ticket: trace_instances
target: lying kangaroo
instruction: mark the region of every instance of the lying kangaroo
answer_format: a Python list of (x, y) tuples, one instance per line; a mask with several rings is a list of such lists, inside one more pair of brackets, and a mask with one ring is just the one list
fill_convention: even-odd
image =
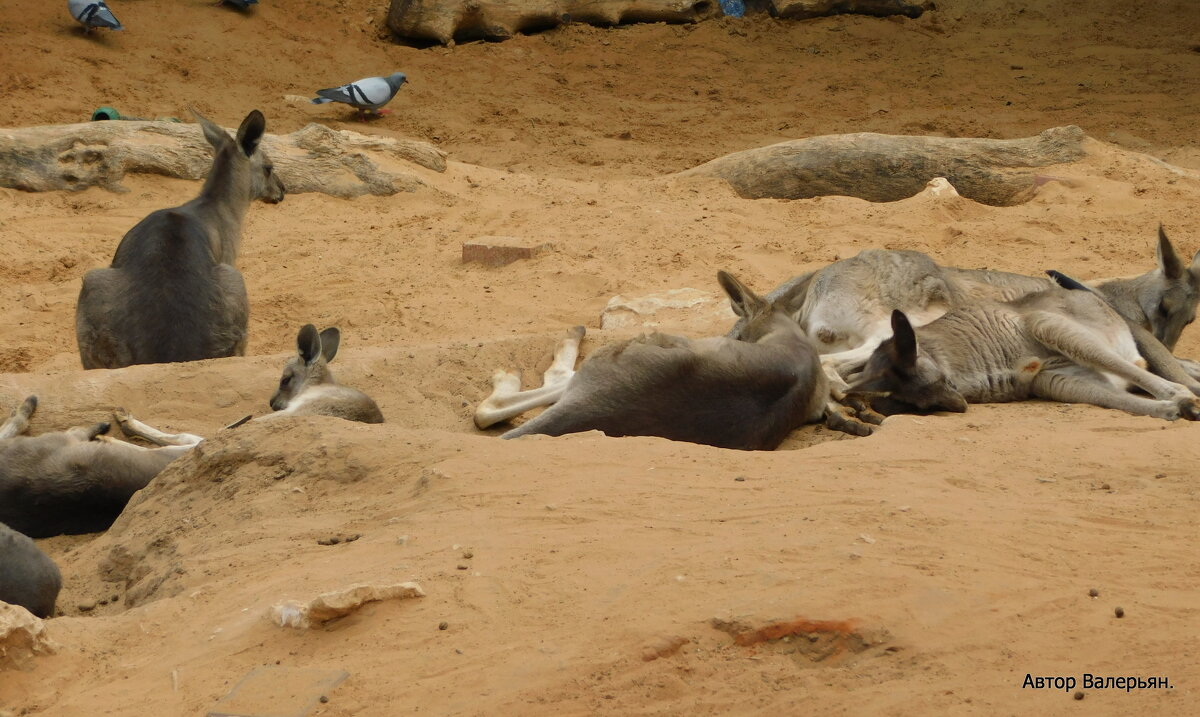
[(0, 522), (33, 538), (96, 532), (107, 529), (124, 508), (131, 496), (150, 482), (166, 465), (187, 451), (181, 448), (148, 449), (107, 438), (108, 423), (31, 437), (19, 435), (28, 430), (29, 419), (37, 408), (37, 397), (29, 396), (0, 427)]
[(519, 375), (502, 371), (493, 376), (494, 392), (476, 409), (475, 424), (482, 429), (537, 406), (555, 404), (535, 418), (501, 435), (507, 439), (529, 434), (559, 435), (597, 429), (610, 436), (651, 436), (744, 450), (773, 449), (796, 427), (827, 417), (832, 426), (862, 434), (870, 429), (847, 418), (829, 399), (828, 385), (813, 345), (788, 314), (763, 299), (726, 272), (718, 272), (718, 281), (730, 298), (734, 311), (746, 319), (737, 337), (691, 339), (654, 333), (603, 347), (590, 356), (575, 374), (573, 367), (584, 330), (576, 326), (560, 348), (541, 388), (521, 393)]
[(61, 575), (57, 565), (29, 538), (0, 522), (0, 602), (21, 606), (40, 618), (53, 616), (56, 600), (61, 588)]
[(285, 191), (268, 158), (258, 147), (266, 127), (263, 115), (255, 109), (241, 122), (235, 142), (224, 130), (196, 113), (203, 135), (215, 151), (213, 165), (198, 197), (179, 207), (154, 211), (131, 229), (120, 242), (110, 268), (91, 270), (84, 278), (76, 313), (76, 335), (84, 368), (117, 368), (134, 364), (186, 361), (245, 354), (249, 305), (242, 277), (235, 267), (243, 219), (251, 200), (260, 199), (274, 204), (283, 200)]
[[(995, 271), (957, 269), (938, 265), (928, 255), (913, 251), (868, 250), (787, 282), (768, 295), (768, 299), (786, 294), (791, 297), (786, 306), (804, 330), (813, 337), (835, 388), (842, 387), (839, 378), (853, 375), (891, 331), (889, 326), (891, 310), (900, 308), (915, 327), (925, 325), (955, 308), (980, 300), (1007, 301), (1054, 286), (1049, 279)], [(1133, 278), (1099, 280), (1094, 288), (1130, 323), (1146, 331), (1136, 333), (1140, 349), (1161, 352), (1154, 339), (1171, 351), (1185, 326), (1194, 320), (1200, 293), (1200, 252), (1189, 267), (1183, 264), (1160, 225), (1157, 251), (1158, 267)], [(1200, 378), (1200, 368), (1186, 361), (1188, 373)]]
[[(1158, 376), (1167, 369), (1139, 353), (1131, 327), (1101, 296), (1075, 282), (1080, 291), (1054, 287), (1004, 303), (985, 301), (954, 309), (918, 330), (901, 310), (891, 312), (892, 335), (874, 350), (857, 380), (849, 388), (847, 393), (864, 397), (880, 412), (965, 411), (968, 403), (1005, 402), (1035, 397), (1056, 401), (1092, 404), (1165, 419), (1200, 420), (1200, 401), (1188, 387)], [(1131, 385), (1150, 393), (1150, 398), (1129, 393)]]
[[(336, 417), (364, 423), (382, 423), (384, 419), (375, 401), (362, 392), (336, 383), (328, 364), (336, 355), (340, 342), (340, 331), (336, 328), (328, 328), (318, 333), (314, 325), (306, 323), (297, 334), (297, 355), (289, 360), (283, 370), (279, 385), (269, 403), (274, 412), (252, 419), (259, 421), (285, 416), (320, 415)], [(177, 446), (189, 448), (203, 441), (203, 437), (188, 433), (166, 433), (140, 421), (123, 409), (119, 409), (113, 414), (125, 435), (140, 437), (160, 446)], [(251, 419), (247, 417), (229, 427), (235, 427)]]

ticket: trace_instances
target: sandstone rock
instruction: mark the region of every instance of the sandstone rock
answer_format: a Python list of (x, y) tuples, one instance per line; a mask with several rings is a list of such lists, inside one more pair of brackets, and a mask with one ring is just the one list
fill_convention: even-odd
[(652, 328), (664, 327), (674, 331), (683, 329), (701, 332), (708, 331), (715, 326), (726, 327), (738, 318), (732, 311), (728, 300), (725, 296), (692, 288), (679, 288), (638, 296), (617, 295), (610, 299), (601, 316), (601, 329), (613, 329), (633, 327)]
[(22, 668), (38, 654), (54, 654), (54, 645), (47, 637), (44, 622), (22, 607), (0, 602), (0, 670)]
[(269, 612), (270, 619), (281, 627), (306, 628), (317, 627), (326, 622), (352, 613), (368, 602), (390, 599), (424, 597), (424, 590), (414, 581), (384, 586), (357, 584), (342, 590), (322, 594), (307, 602), (292, 600), (272, 606)]

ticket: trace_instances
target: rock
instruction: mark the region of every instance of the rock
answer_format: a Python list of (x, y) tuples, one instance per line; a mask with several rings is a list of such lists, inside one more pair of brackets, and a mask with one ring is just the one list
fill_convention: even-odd
[(22, 668), (37, 655), (54, 653), (55, 647), (47, 637), (44, 622), (22, 607), (0, 602), (0, 670)]
[(512, 237), (486, 236), (462, 244), (462, 263), (478, 263), (490, 266), (503, 266), (519, 260), (531, 259), (552, 249), (554, 245), (544, 242), (533, 242)]
[[(944, 178), (961, 196), (992, 206), (1011, 206), (1030, 199), (1040, 176), (1028, 169), (1073, 162), (1085, 157), (1084, 132), (1076, 125), (1049, 129), (1034, 137), (1006, 140), (883, 135), (870, 132), (805, 138), (730, 154), (681, 173), (675, 177), (712, 176), (727, 181), (739, 195), (748, 198), (798, 199), (832, 195), (851, 196), (874, 202), (898, 201), (920, 193), (933, 179)], [(930, 191), (946, 192), (939, 182)]]
[(714, 325), (725, 327), (738, 318), (730, 308), (729, 299), (714, 293), (692, 288), (679, 288), (638, 296), (617, 295), (611, 298), (601, 314), (601, 329), (613, 329), (635, 327), (646, 328), (669, 327), (672, 331), (693, 330), (700, 332), (711, 330)]
[(683, 645), (688, 643), (689, 639), (684, 637), (676, 636), (656, 639), (644, 646), (641, 651), (641, 659), (646, 662), (652, 661), (658, 659), (671, 656), (677, 653)]
[(342, 590), (322, 594), (307, 603), (291, 600), (272, 606), (269, 612), (270, 619), (281, 627), (306, 628), (318, 627), (328, 621), (349, 615), (368, 602), (391, 599), (424, 597), (426, 592), (414, 581), (385, 586), (358, 584)]

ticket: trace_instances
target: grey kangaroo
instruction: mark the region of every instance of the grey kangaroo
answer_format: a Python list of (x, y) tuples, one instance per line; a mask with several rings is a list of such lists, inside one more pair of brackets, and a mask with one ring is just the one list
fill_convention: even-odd
[[(839, 378), (853, 376), (882, 341), (891, 334), (890, 315), (894, 308), (904, 311), (909, 322), (918, 327), (930, 323), (953, 309), (980, 300), (1007, 301), (1055, 286), (1049, 279), (1002, 272), (941, 267), (925, 254), (913, 251), (869, 250), (786, 282), (768, 295), (769, 299), (788, 295), (787, 308), (815, 342), (836, 389), (842, 387)], [(1184, 327), (1194, 320), (1200, 293), (1200, 252), (1188, 266), (1183, 263), (1160, 225), (1156, 268), (1137, 277), (1100, 280), (1092, 285), (1122, 317), (1143, 331), (1134, 331), (1140, 349), (1151, 354), (1172, 351)], [(1200, 365), (1182, 362), (1192, 381), (1200, 375)]]
[[(1158, 358), (1140, 354), (1131, 325), (1096, 292), (1068, 279), (1077, 290), (1054, 287), (1004, 303), (985, 301), (953, 309), (929, 324), (916, 329), (903, 312), (895, 309), (891, 316), (892, 337), (885, 339), (873, 352), (847, 394), (862, 397), (881, 413), (944, 411), (965, 412), (968, 403), (1005, 402), (1035, 397), (1056, 401), (1091, 404), (1164, 419), (1200, 420), (1200, 401), (1188, 387), (1161, 377), (1171, 369), (1156, 365)], [(1147, 392), (1150, 398), (1129, 393), (1133, 386)]]
[(734, 311), (746, 319), (736, 337), (690, 339), (656, 333), (606, 346), (591, 354), (575, 374), (573, 367), (584, 328), (575, 327), (557, 353), (542, 388), (520, 393), (520, 376), (502, 371), (493, 376), (494, 392), (477, 409), (475, 423), (481, 429), (537, 406), (554, 404), (538, 416), (501, 435), (507, 439), (529, 434), (559, 435), (597, 429), (610, 436), (652, 436), (742, 450), (771, 450), (801, 424), (819, 421), (824, 416), (837, 428), (861, 434), (869, 431), (830, 404), (828, 385), (811, 341), (787, 313), (754, 293), (730, 274), (719, 271), (718, 281), (730, 298)]
[[(289, 360), (284, 367), (278, 387), (269, 403), (274, 412), (252, 419), (259, 421), (285, 416), (324, 415), (365, 423), (384, 423), (383, 415), (374, 400), (359, 390), (337, 384), (328, 366), (336, 354), (340, 343), (340, 331), (336, 328), (327, 328), (320, 332), (311, 324), (307, 324), (299, 330), (297, 337), (297, 355)], [(188, 433), (167, 433), (139, 421), (124, 409), (119, 409), (113, 414), (125, 435), (140, 437), (161, 446), (177, 446), (189, 448), (203, 441), (204, 437)], [(247, 417), (229, 427), (234, 427), (251, 419)]]
[(258, 148), (265, 130), (265, 118), (255, 109), (243, 121), (234, 140), (221, 128), (196, 113), (203, 135), (215, 151), (213, 165), (198, 197), (181, 206), (153, 212), (127, 232), (119, 244), (109, 268), (91, 270), (84, 278), (77, 305), (76, 332), (83, 368), (117, 368), (134, 364), (186, 361), (245, 354), (249, 304), (242, 276), (235, 267), (243, 219), (250, 203), (257, 198), (274, 204), (283, 200), (285, 191), (268, 157)]
[(148, 449), (103, 437), (110, 427), (108, 423), (31, 437), (20, 435), (29, 429), (29, 419), (37, 408), (37, 397), (29, 396), (0, 427), (0, 523), (33, 538), (96, 532), (107, 529), (124, 508), (131, 496), (146, 485), (171, 461), (187, 451), (182, 448)]
[(28, 537), (0, 522), (0, 601), (23, 607), (39, 618), (46, 618), (53, 615), (56, 601), (61, 588), (61, 576), (57, 565)]

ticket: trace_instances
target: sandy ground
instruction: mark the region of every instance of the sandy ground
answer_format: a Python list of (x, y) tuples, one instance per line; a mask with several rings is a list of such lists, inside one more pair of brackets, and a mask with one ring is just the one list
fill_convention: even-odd
[[(84, 38), (58, 4), (16, 0), (0, 6), (0, 89), (8, 127), (81, 121), (103, 103), (137, 116), (184, 115), (190, 105), (230, 127), (257, 106), (273, 131), (289, 132), (309, 122), (431, 141), (449, 153), (450, 167), (417, 193), (345, 201), (308, 193), (250, 210), (240, 263), (252, 300), (250, 356), (239, 359), (83, 373), (74, 347), (73, 308), (83, 272), (106, 264), (122, 234), (149, 211), (188, 200), (198, 184), (147, 176), (129, 178), (127, 193), (30, 194), (0, 189), (0, 384), (8, 406), (30, 391), (42, 397), (35, 433), (101, 419), (118, 404), (163, 427), (209, 434), (243, 413), (262, 412), (301, 323), (342, 327), (338, 378), (375, 396), (389, 423), (372, 427), (318, 419), (249, 425), (214, 439), (164, 472), (105, 535), (43, 540), (65, 573), (60, 616), (48, 623), (59, 652), (0, 678), (0, 714), (203, 714), (255, 667), (324, 668), (350, 673), (313, 714), (1058, 714), (1196, 714), (1200, 683), (1196, 461), (1200, 428), (1085, 407), (1038, 403), (974, 407), (964, 416), (891, 418), (873, 438), (849, 439), (809, 426), (774, 453), (748, 454), (648, 439), (608, 439), (595, 434), (504, 442), (474, 430), (469, 417), (499, 365), (537, 376), (566, 326), (587, 324), (585, 351), (623, 333), (598, 331), (599, 313), (611, 296), (686, 287), (715, 291), (714, 272), (726, 268), (759, 288), (868, 247), (924, 249), (946, 263), (1035, 273), (1052, 266), (1086, 278), (1143, 272), (1153, 265), (1153, 234), (1160, 220), (1188, 257), (1200, 247), (1200, 12), (1193, 2), (949, 1), (915, 22), (848, 17), (785, 23), (763, 18), (608, 29), (572, 26), (503, 43), (420, 49), (393, 44), (381, 33), (384, 5), (362, 1), (265, 3), (247, 16), (200, 0), (131, 0), (113, 8), (129, 30)], [(791, 202), (741, 200), (719, 183), (661, 178), (725, 153), (808, 135), (857, 131), (1016, 138), (1075, 123), (1095, 138), (1086, 161), (1060, 169), (1030, 202), (1007, 209), (920, 196), (887, 205), (836, 197)], [(364, 582), (419, 581), (426, 598), (373, 604), (325, 629), (300, 632), (275, 627), (264, 617), (271, 604)], [(346, 108), (295, 106), (284, 97), (399, 68), (410, 75), (389, 116), (363, 126)], [(1174, 690), (1089, 691), (1081, 703), (1062, 691), (1021, 689), (1025, 675), (1084, 675), (1169, 676)], [(498, 269), (460, 264), (461, 242), (489, 234), (554, 242), (553, 253)], [(801, 619), (827, 621), (837, 630), (747, 646), (711, 626), (712, 617), (754, 625)], [(1178, 353), (1200, 356), (1200, 333), (1190, 330)], [(317, 540), (356, 534), (358, 541), (322, 546)]]

